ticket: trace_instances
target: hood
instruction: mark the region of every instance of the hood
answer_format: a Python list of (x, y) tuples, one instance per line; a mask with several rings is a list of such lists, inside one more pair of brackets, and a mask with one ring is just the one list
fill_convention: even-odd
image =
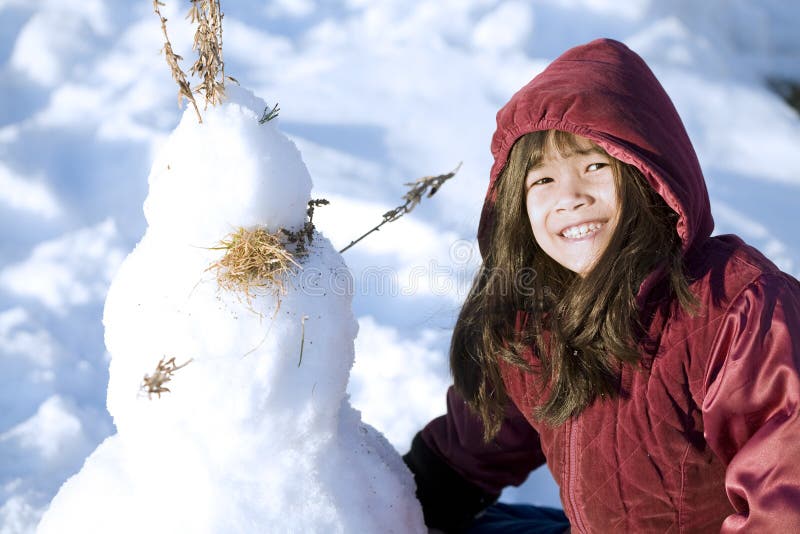
[(494, 159), (478, 232), (481, 254), (486, 257), (491, 233), (496, 180), (506, 163), (511, 147), (518, 138), (530, 132), (551, 129), (566, 131), (591, 139), (615, 158), (637, 167), (653, 187), (679, 216), (677, 228), (685, 252), (709, 236), (714, 226), (705, 181), (695, 153), (682, 122), (670, 98), (643, 59), (622, 43), (608, 39), (600, 39), (568, 50), (513, 96), (497, 115), (497, 128), (492, 139), (491, 149)]

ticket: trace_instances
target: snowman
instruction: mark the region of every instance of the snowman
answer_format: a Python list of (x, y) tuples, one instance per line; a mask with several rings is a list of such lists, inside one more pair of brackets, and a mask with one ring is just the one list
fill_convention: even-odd
[[(391, 445), (350, 406), (345, 390), (354, 355), (354, 340), (358, 327), (351, 310), (351, 278), (342, 258), (322, 235), (313, 230), (307, 214), (312, 183), (297, 147), (276, 127), (277, 120), (260, 121), (267, 104), (245, 89), (231, 86), (222, 104), (205, 110), (202, 125), (188, 109), (153, 163), (144, 210), (148, 226), (144, 236), (122, 265), (109, 290), (104, 313), (105, 341), (111, 357), (107, 404), (117, 430), (90, 455), (81, 470), (63, 485), (39, 524), (38, 533), (98, 533), (353, 532), (426, 532), (412, 477)], [(255, 230), (274, 237), (286, 253), (277, 272), (238, 291), (229, 284), (234, 269), (225, 259), (236, 239)]]

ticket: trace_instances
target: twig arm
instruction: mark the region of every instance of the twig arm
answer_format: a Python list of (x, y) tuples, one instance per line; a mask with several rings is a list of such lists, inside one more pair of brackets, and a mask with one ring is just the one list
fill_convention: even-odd
[(437, 176), (429, 176), (421, 178), (414, 182), (405, 184), (412, 188), (403, 196), (405, 203), (383, 214), (383, 221), (356, 239), (352, 241), (345, 247), (339, 251), (340, 254), (346, 251), (372, 233), (378, 231), (380, 227), (389, 222), (393, 222), (412, 210), (420, 203), (422, 196), (431, 197), (438, 191), (442, 184), (454, 176), (461, 167), (462, 163), (459, 163), (457, 167), (449, 173)]

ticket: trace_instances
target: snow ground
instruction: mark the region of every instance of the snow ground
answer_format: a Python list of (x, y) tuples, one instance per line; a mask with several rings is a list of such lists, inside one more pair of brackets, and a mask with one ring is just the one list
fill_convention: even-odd
[[(800, 80), (800, 39), (796, 32), (800, 4), (775, 0), (710, 0), (705, 2), (640, 0), (433, 1), (297, 0), (263, 1), (224, 1), (226, 70), (263, 98), (281, 104), (280, 127), (297, 142), (314, 180), (312, 196), (333, 201), (314, 216), (318, 227), (339, 248), (380, 220), (380, 215), (400, 203), (404, 182), (464, 165), (455, 179), (414, 211), (344, 254), (355, 279), (354, 311), (361, 325), (349, 390), (355, 407), (403, 453), (416, 429), (444, 409), (449, 332), (477, 260), (474, 236), (490, 161), (488, 148), (496, 111), (510, 95), (564, 49), (602, 35), (623, 40), (646, 58), (675, 101), (697, 150), (708, 181), (718, 233), (738, 233), (796, 276), (800, 273), (800, 239), (795, 231), (800, 184), (800, 118), (766, 85), (769, 78)], [(175, 88), (162, 57), (160, 29), (150, 3), (115, 0), (0, 0), (0, 319), (0, 533), (29, 532), (60, 485), (113, 428), (105, 409), (108, 359), (100, 323), (105, 292), (118, 264), (143, 234), (145, 225), (141, 208), (154, 151), (178, 122)], [(557, 506), (559, 496), (545, 469), (506, 497)], [(188, 59), (190, 34), (176, 2), (165, 2), (173, 46)]]

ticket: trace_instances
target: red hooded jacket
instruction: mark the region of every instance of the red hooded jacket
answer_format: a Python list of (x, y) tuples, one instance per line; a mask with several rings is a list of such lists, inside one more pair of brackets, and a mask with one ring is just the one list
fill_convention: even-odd
[[(418, 438), (459, 476), (494, 497), (506, 486), (521, 484), (531, 470), (546, 462), (560, 488), (562, 502), (574, 532), (800, 532), (800, 284), (735, 236), (709, 237), (713, 226), (705, 180), (684, 127), (668, 95), (641, 58), (619, 42), (599, 39), (566, 52), (512, 97), (499, 112), (491, 149), (495, 159), (479, 231), (479, 242), (485, 251), (492, 221), (495, 182), (516, 139), (529, 132), (548, 129), (564, 130), (591, 139), (615, 158), (639, 167), (652, 186), (679, 215), (678, 231), (683, 243), (690, 288), (701, 304), (699, 314), (689, 316), (661, 288), (654, 274), (641, 286), (638, 301), (648, 333), (641, 342), (642, 365), (622, 367), (620, 397), (598, 400), (562, 426), (552, 428), (531, 417), (541, 389), (536, 376), (500, 361), (504, 382), (512, 402), (502, 429), (493, 443), (483, 444), (481, 424), (451, 387), (448, 393), (448, 413), (427, 425)], [(534, 367), (537, 357), (531, 352), (525, 356)]]

